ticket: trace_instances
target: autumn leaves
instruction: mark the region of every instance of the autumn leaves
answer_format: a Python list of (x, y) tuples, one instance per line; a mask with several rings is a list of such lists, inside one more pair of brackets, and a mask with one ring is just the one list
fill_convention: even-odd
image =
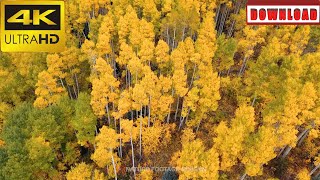
[[(0, 97), (0, 121), (7, 121), (0, 142), (0, 153), (4, 152), (8, 154), (8, 161), (2, 159), (8, 167), (0, 171), (12, 179), (10, 168), (25, 166), (23, 159), (14, 160), (18, 155), (22, 154), (40, 167), (45, 167), (37, 172), (14, 170), (22, 178), (25, 172), (31, 177), (38, 178), (44, 176), (52, 178), (83, 179), (87, 178), (102, 179), (124, 178), (123, 167), (131, 167), (134, 171), (128, 173), (132, 178), (150, 179), (159, 177), (159, 173), (149, 171), (137, 172), (135, 168), (159, 163), (152, 160), (163, 158), (166, 164), (182, 169), (186, 167), (202, 167), (206, 171), (179, 171), (179, 179), (216, 179), (220, 176), (232, 179), (263, 174), (263, 167), (277, 156), (285, 158), (293, 148), (303, 144), (315, 167), (315, 171), (308, 172), (316, 173), (319, 162), (317, 141), (319, 141), (319, 94), (320, 90), (319, 53), (306, 51), (310, 32), (316, 31), (308, 26), (262, 27), (245, 26), (245, 14), (243, 8), (231, 17), (232, 29), (224, 29), (223, 22), (219, 27), (221, 35), (217, 35), (215, 27), (217, 17), (229, 18), (226, 9), (240, 9), (241, 3), (234, 4), (230, 1), (173, 1), (169, 0), (155, 1), (104, 1), (71, 0), (66, 2), (67, 16), (67, 42), (65, 51), (58, 54), (6, 54), (0, 62)], [(25, 137), (19, 145), (19, 153), (15, 152), (16, 138), (10, 138), (15, 134)], [(34, 104), (24, 108), (23, 100)], [(306, 169), (301, 169), (301, 176), (308, 174)], [(7, 111), (12, 113), (12, 117), (4, 116)], [(232, 33), (227, 37), (224, 32)], [(31, 129), (35, 132), (31, 133), (27, 129)], [(50, 136), (51, 133), (59, 139)]]

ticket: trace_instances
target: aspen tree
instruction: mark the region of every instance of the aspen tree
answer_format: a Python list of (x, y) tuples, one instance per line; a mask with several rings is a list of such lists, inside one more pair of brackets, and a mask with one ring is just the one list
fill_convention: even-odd
[(133, 84), (135, 84), (139, 82), (144, 75), (143, 70), (145, 67), (141, 60), (135, 55), (133, 54), (131, 59), (128, 61), (127, 65), (127, 69), (131, 72), (131, 76), (129, 77), (128, 78), (128, 83)]
[(92, 168), (93, 169), (92, 165), (89, 165), (83, 162), (80, 163), (73, 167), (72, 168), (69, 172), (67, 172), (66, 176), (67, 180), (85, 180), (89, 179), (93, 177), (94, 179), (101, 180), (105, 179), (104, 175), (98, 170), (95, 169), (93, 172)]
[(120, 51), (119, 56), (116, 61), (122, 66), (126, 66), (124, 65), (128, 64), (129, 60), (134, 58), (135, 55), (133, 50), (131, 46), (126, 43), (121, 43), (120, 47)]
[(117, 141), (119, 137), (119, 135), (112, 129), (105, 126), (104, 126), (100, 129), (100, 133), (96, 136), (95, 140), (96, 144), (96, 149), (94, 153), (92, 154), (91, 159), (101, 168), (103, 168), (107, 166), (113, 167), (109, 169), (108, 175), (117, 179), (117, 173), (119, 166), (119, 160), (118, 156), (112, 151), (117, 147), (118, 147), (118, 143)]
[[(132, 121), (124, 119), (120, 121), (122, 130), (121, 138), (125, 144), (125, 142), (130, 142), (131, 146), (131, 152), (132, 164), (132, 168), (136, 168), (135, 167), (135, 163), (134, 146), (134, 141), (136, 141), (138, 137), (138, 128), (134, 126), (133, 119)], [(135, 169), (134, 170), (134, 176), (136, 173)]]
[(95, 43), (97, 43), (98, 36), (97, 35), (99, 34), (99, 30), (101, 26), (101, 24), (103, 20), (103, 16), (99, 15), (96, 17), (94, 17), (90, 19), (89, 20), (87, 23), (89, 31), (88, 35), (85, 34), (85, 37), (89, 39)]
[(315, 160), (314, 163), (315, 167), (310, 171), (309, 176), (312, 176), (320, 167), (320, 160), (319, 153), (316, 158), (315, 156)]
[[(131, 33), (136, 29), (138, 24), (139, 24), (139, 20), (136, 12), (131, 5), (128, 5), (125, 12), (127, 13), (123, 16), (121, 16), (117, 24), (118, 33), (119, 37), (119, 42), (120, 44), (126, 42), (130, 39), (130, 41), (133, 45), (137, 45), (134, 40), (131, 39), (134, 38), (140, 38), (138, 37), (132, 37)], [(134, 34), (137, 35), (139, 34)]]
[(182, 111), (181, 116), (185, 118), (188, 116), (188, 111), (190, 111), (190, 110), (194, 112), (197, 110), (198, 106), (197, 104), (199, 100), (199, 89), (197, 87), (193, 87), (188, 93), (184, 99), (183, 107)]
[(263, 26), (256, 29), (253, 28), (249, 26), (245, 26), (243, 30), (243, 35), (244, 37), (239, 40), (238, 43), (238, 52), (242, 52), (243, 54), (244, 59), (243, 60), (242, 65), (238, 74), (241, 75), (243, 74), (246, 68), (247, 64), (247, 62), (254, 52), (254, 48), (257, 44), (266, 42), (265, 41), (266, 31), (267, 31), (266, 27)]
[(151, 96), (150, 97), (150, 115), (152, 119), (157, 119), (161, 121), (164, 120), (165, 117), (168, 113), (168, 108), (172, 109), (170, 107), (174, 100), (171, 94), (172, 94), (171, 89), (172, 91), (172, 82), (171, 78), (165, 77), (161, 75), (160, 76), (160, 77), (155, 79), (155, 86)]
[(244, 142), (254, 130), (255, 128), (254, 114), (254, 110), (251, 106), (241, 105), (236, 111), (235, 118), (231, 120), (230, 129), (225, 122), (221, 122), (216, 129), (217, 136), (214, 140), (214, 148), (219, 152), (221, 152), (221, 166), (220, 164), (222, 170), (230, 170), (231, 167), (237, 163), (237, 159), (239, 158), (242, 151), (245, 151), (243, 144)]
[(284, 53), (288, 54), (293, 53), (291, 54), (301, 55), (305, 48), (309, 40), (310, 28), (310, 26), (304, 26), (300, 27), (293, 25), (289, 26), (285, 26), (281, 27), (278, 29), (271, 29), (271, 30), (274, 35), (274, 37), (278, 38), (284, 50)]
[(186, 59), (184, 54), (183, 53), (182, 49), (184, 45), (182, 44), (180, 44), (177, 49), (174, 50), (171, 54), (171, 58), (174, 64), (174, 70), (172, 78), (175, 89), (176, 94), (182, 97), (187, 94), (187, 76), (185, 73), (184, 68)]
[(45, 65), (45, 61), (46, 53), (1, 53), (0, 56), (0, 97), (1, 101), (9, 104), (16, 105), (20, 104), (24, 101), (31, 101), (35, 98), (33, 93), (30, 94), (30, 90), (34, 91), (36, 82), (38, 81), (38, 74), (46, 69)]
[(147, 158), (151, 154), (159, 152), (159, 147), (161, 143), (162, 127), (160, 126), (154, 126), (152, 127), (148, 127), (143, 129), (142, 138), (142, 142), (143, 152)]
[(183, 53), (183, 46), (184, 46), (183, 42), (181, 42), (178, 47), (177, 49), (173, 50), (173, 52), (171, 54), (171, 58), (174, 64), (173, 65), (174, 70), (172, 78), (173, 82), (174, 91), (177, 96), (176, 110), (175, 113), (174, 119), (176, 119), (177, 118), (178, 110), (180, 103), (180, 98), (185, 96), (188, 90), (187, 87), (187, 76), (184, 69), (185, 67), (186, 59), (184, 54)]
[(126, 10), (129, 5), (127, 1), (125, 0), (116, 0), (112, 2), (112, 6), (110, 6), (110, 12), (112, 12), (113, 17), (116, 22), (118, 22), (122, 16), (124, 16), (127, 11)]
[(91, 101), (91, 105), (95, 114), (99, 117), (105, 115), (106, 110), (107, 112), (107, 117), (110, 125), (110, 116), (109, 103), (114, 103), (118, 97), (116, 90), (119, 86), (120, 82), (115, 79), (113, 75), (113, 70), (111, 66), (103, 59), (102, 58), (98, 58), (93, 68), (95, 69), (95, 74), (92, 74), (92, 84)]
[(67, 32), (71, 32), (72, 28), (76, 29), (78, 31), (82, 29), (83, 29), (84, 24), (83, 26), (82, 22), (76, 21), (79, 19), (80, 15), (78, 3), (75, 1), (67, 1), (69, 2), (65, 3), (65, 8), (66, 14), (68, 18), (66, 20), (66, 35), (69, 37), (66, 39), (73, 39), (73, 36), (72, 36)]
[(111, 54), (113, 50), (113, 48), (111, 45), (112, 41), (112, 37), (114, 34), (115, 29), (114, 24), (112, 17), (110, 13), (108, 13), (108, 14), (104, 16), (103, 20), (99, 29), (99, 32), (96, 46), (97, 50), (99, 53), (100, 57), (104, 57)]
[(81, 51), (84, 55), (85, 59), (87, 59), (90, 65), (94, 65), (97, 57), (98, 57), (98, 53), (96, 51), (95, 46), (96, 46), (94, 42), (86, 39), (82, 45), (81, 47)]
[(62, 76), (58, 76), (59, 80), (59, 81), (63, 87), (67, 89), (70, 97), (75, 99), (78, 97), (80, 90), (80, 85), (78, 75), (80, 72), (80, 63), (79, 58), (80, 50), (73, 46), (69, 47), (64, 51), (60, 54), (59, 58), (57, 57), (48, 55), (47, 58), (48, 73), (55, 73), (54, 71), (60, 72)]
[(218, 78), (217, 73), (213, 71), (212, 66), (212, 59), (217, 48), (215, 43), (216, 37), (216, 33), (214, 29), (213, 13), (208, 13), (203, 21), (199, 31), (199, 36), (195, 44), (195, 51), (200, 54), (200, 60), (197, 66), (198, 71), (197, 75), (200, 77), (193, 84), (199, 88), (199, 100), (198, 104), (199, 108), (197, 110), (196, 115), (196, 119), (188, 124), (192, 125), (196, 125), (200, 126), (202, 119), (206, 118), (206, 113), (210, 111), (215, 111), (217, 108), (217, 102), (220, 98), (219, 91), (220, 85), (219, 84), (220, 79)]
[(85, 180), (90, 178), (91, 176), (91, 166), (86, 164), (87, 163), (81, 162), (83, 163), (78, 164), (70, 170), (67, 174), (67, 179), (70, 180)]
[(211, 111), (215, 111), (218, 107), (218, 101), (221, 97), (219, 92), (220, 84), (220, 79), (215, 71), (215, 74), (212, 69), (212, 66), (205, 66), (205, 65), (201, 63), (198, 68), (199, 69), (198, 74), (199, 72), (199, 79), (194, 82), (195, 86), (199, 86), (199, 94), (198, 107), (195, 113), (196, 114), (196, 118), (188, 124), (192, 126), (196, 125), (198, 126), (197, 130), (198, 129), (200, 125), (202, 120), (206, 118), (207, 116), (206, 114)]
[(133, 103), (132, 96), (132, 88), (128, 89), (130, 90), (127, 89), (121, 92), (120, 95), (118, 102), (117, 111), (118, 112), (113, 112), (112, 115), (115, 119), (119, 119), (120, 118), (124, 115), (131, 110), (132, 110)]
[(155, 122), (152, 127), (148, 127), (146, 126), (143, 128), (142, 139), (143, 152), (146, 157), (149, 158), (153, 155), (154, 155), (160, 152), (162, 147), (166, 147), (171, 140), (171, 134), (174, 127), (174, 126), (167, 124), (163, 124), (162, 126), (159, 122)]
[(37, 96), (37, 98), (34, 103), (34, 106), (40, 108), (44, 108), (48, 106), (57, 102), (61, 96), (63, 94), (64, 90), (63, 88), (58, 86), (57, 84), (57, 80), (53, 78), (54, 77), (47, 72), (48, 71), (44, 71), (40, 73), (39, 72), (38, 79), (39, 77), (37, 84), (36, 83), (37, 88), (35, 92), (35, 93)]
[(162, 1), (162, 5), (161, 3), (162, 7), (161, 12), (164, 13), (169, 13), (172, 9), (172, 4), (173, 4), (172, 0), (166, 0)]
[(154, 42), (155, 38), (154, 26), (153, 24), (149, 22), (144, 19), (141, 19), (139, 22), (139, 26), (140, 32), (143, 38), (141, 39), (143, 40), (147, 39), (148, 40), (151, 42)]
[(216, 43), (216, 32), (214, 28), (213, 15), (213, 14), (214, 13), (210, 12), (206, 14), (202, 23), (201, 24), (199, 31), (199, 36), (196, 41), (195, 48), (196, 46), (196, 50), (201, 56), (201, 61), (207, 64), (211, 62), (217, 48)]
[(142, 1), (141, 6), (143, 10), (142, 9), (143, 16), (144, 18), (150, 22), (151, 22), (155, 25), (157, 25), (159, 22), (160, 17), (160, 13), (157, 9), (156, 1), (152, 0), (145, 0), (147, 1)]
[[(140, 179), (150, 179), (159, 178), (159, 174), (148, 170), (137, 172), (135, 168), (151, 166), (160, 156), (162, 165), (168, 162), (178, 171), (165, 172), (164, 178), (183, 179), (220, 179), (245, 177), (271, 179), (271, 175), (279, 178), (270, 166), (280, 166), (275, 158), (288, 158), (282, 177), (306, 179), (316, 176), (320, 167), (319, 155), (320, 97), (319, 32), (315, 26), (246, 26), (245, 1), (217, 0), (131, 0), (71, 0), (65, 2), (66, 36), (67, 40), (65, 50), (59, 53), (0, 53), (0, 179), (119, 179), (123, 178)], [(124, 173), (125, 166), (133, 168), (133, 173)], [(290, 154), (294, 147), (296, 152)]]
[(142, 63), (147, 64), (151, 65), (149, 64), (153, 61), (154, 55), (154, 48), (155, 50), (154, 44), (153, 42), (147, 39), (143, 40), (143, 41), (141, 45), (141, 48), (138, 54), (139, 57)]
[(28, 117), (32, 110), (32, 106), (30, 103), (26, 104), (26, 103), (16, 107), (15, 111), (11, 111), (8, 115), (8, 117), (1, 133), (1, 137), (6, 142), (5, 146), (0, 148), (1, 156), (2, 157), (5, 155), (8, 159), (4, 161), (1, 157), (1, 164), (0, 162), (2, 177), (13, 179), (22, 179), (27, 177), (30, 178), (32, 177), (32, 168), (30, 163), (31, 159), (29, 157), (28, 151), (25, 144), (27, 140), (31, 139), (31, 132), (30, 124), (28, 121)]
[(142, 170), (142, 172), (140, 173), (138, 177), (139, 179), (148, 180), (152, 180), (153, 178), (153, 171), (151, 170)]
[(217, 45), (218, 47), (214, 57), (214, 64), (219, 72), (223, 71), (224, 70), (229, 70), (230, 68), (234, 63), (233, 59), (237, 46), (236, 40), (232, 38), (228, 39), (229, 38), (225, 38), (225, 35), (221, 35), (217, 40)]
[(77, 131), (76, 136), (78, 140), (78, 144), (79, 144), (86, 147), (90, 145), (88, 144), (93, 144), (94, 140), (95, 133), (96, 127), (96, 117), (90, 107), (90, 97), (88, 94), (80, 93), (79, 97), (75, 104), (75, 116), (72, 118), (71, 123), (72, 127)]
[[(140, 117), (141, 119), (142, 117), (142, 110), (143, 106), (147, 106), (149, 101), (149, 99), (147, 95), (146, 94), (146, 90), (144, 86), (142, 85), (138, 83), (139, 84), (135, 84), (134, 88), (132, 90), (132, 100), (133, 100), (132, 104), (132, 108), (137, 111), (139, 112), (140, 110)], [(140, 119), (139, 132), (139, 153), (141, 158), (142, 156), (142, 135), (143, 125), (142, 127), (143, 121)]]
[(297, 175), (297, 179), (300, 180), (310, 180), (311, 178), (307, 169), (305, 168), (303, 168)]
[(158, 64), (160, 71), (160, 73), (165, 73), (164, 70), (170, 64), (168, 64), (170, 59), (169, 54), (169, 48), (168, 44), (164, 41), (163, 40), (159, 40), (157, 45), (155, 49), (155, 55), (156, 63)]
[(261, 126), (256, 134), (253, 134), (255, 135), (249, 137), (245, 142), (244, 153), (241, 158), (241, 162), (245, 165), (246, 169), (246, 173), (250, 176), (256, 176), (262, 173), (262, 165), (266, 164), (267, 162), (276, 157), (276, 155), (274, 151), (274, 147), (275, 147), (277, 142), (276, 141), (273, 137), (275, 134), (274, 130), (271, 127)]
[(55, 154), (53, 152), (49, 142), (45, 142), (47, 141), (42, 137), (41, 136), (39, 137), (33, 137), (29, 139), (26, 143), (26, 146), (29, 153), (29, 156), (33, 164), (34, 168), (37, 168), (36, 172), (33, 173), (36, 173), (50, 172), (51, 167), (51, 163), (53, 162), (55, 158)]
[[(278, 146), (282, 147), (285, 146), (282, 157), (285, 157), (300, 139), (297, 128), (298, 127), (307, 122), (312, 118), (313, 114), (312, 110), (314, 107), (314, 102), (317, 97), (315, 94), (315, 90), (311, 82), (302, 82), (303, 70), (303, 65), (300, 61), (300, 58), (296, 56), (289, 56), (283, 57), (285, 50), (281, 48), (281, 43), (278, 38), (273, 38), (272, 42), (278, 42), (263, 49), (260, 56), (257, 61), (257, 62), (251, 65), (252, 69), (248, 73), (249, 76), (246, 80), (249, 86), (254, 92), (254, 94), (261, 97), (263, 101), (268, 102), (263, 110), (264, 122), (272, 124), (277, 123), (277, 137), (279, 140)], [(257, 72), (258, 67), (264, 67), (263, 72)], [(272, 73), (273, 75), (268, 77), (264, 76), (267, 73)], [(280, 95), (286, 98), (277, 98)], [(267, 64), (268, 68), (264, 68)], [(303, 114), (307, 115), (308, 117), (304, 116)], [(307, 132), (308, 130), (302, 132)]]
[(195, 135), (193, 133), (190, 129), (185, 129), (181, 140), (182, 142), (182, 150), (175, 153), (171, 160), (172, 164), (179, 168), (184, 168), (189, 167), (194, 169), (190, 170), (187, 170), (179, 172), (179, 179), (191, 179), (200, 177), (206, 179), (218, 179), (219, 177), (218, 171), (219, 163), (219, 158), (217, 154), (213, 148), (207, 151), (205, 149), (202, 141), (198, 139), (195, 139)]
[[(80, 50), (74, 46), (72, 46), (67, 48), (62, 52), (60, 56), (62, 60), (65, 67), (64, 66), (64, 70), (68, 71), (69, 72), (71, 77), (75, 74), (80, 72), (79, 64), (80, 64), (79, 58)], [(51, 63), (53, 63), (52, 60)], [(48, 64), (48, 59), (47, 62)]]
[(48, 72), (53, 76), (58, 78), (63, 79), (66, 77), (66, 73), (64, 72), (63, 71), (64, 65), (62, 59), (58, 54), (47, 55), (47, 60)]

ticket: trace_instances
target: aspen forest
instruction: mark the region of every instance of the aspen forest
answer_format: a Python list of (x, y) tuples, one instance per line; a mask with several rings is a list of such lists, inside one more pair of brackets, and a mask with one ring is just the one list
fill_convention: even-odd
[(320, 180), (320, 174), (320, 51), (320, 27), (313, 25), (266, 25), (252, 26), (246, 24), (246, 0), (67, 0), (65, 4), (66, 41), (65, 50), (60, 53), (0, 53), (0, 180), (191, 180), (195, 179), (214, 180)]

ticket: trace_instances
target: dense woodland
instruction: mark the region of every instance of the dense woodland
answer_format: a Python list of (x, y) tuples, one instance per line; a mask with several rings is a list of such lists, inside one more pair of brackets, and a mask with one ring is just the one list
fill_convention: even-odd
[[(88, 179), (100, 180), (109, 179), (139, 179), (144, 180), (159, 179), (168, 180), (205, 179), (209, 180), (240, 179), (319, 179), (320, 169), (319, 145), (320, 105), (320, 29), (316, 26), (246, 26), (245, 1), (207, 0), (67, 0), (66, 5), (66, 25), (67, 43), (64, 52), (52, 54), (48, 53), (0, 53), (0, 180), (57, 179), (77, 180)], [(150, 169), (141, 169), (137, 167), (171, 167), (177, 170), (158, 171)]]

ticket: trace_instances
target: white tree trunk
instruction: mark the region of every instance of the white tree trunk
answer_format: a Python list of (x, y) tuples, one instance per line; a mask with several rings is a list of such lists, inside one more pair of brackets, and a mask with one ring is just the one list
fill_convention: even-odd
[(117, 174), (116, 167), (114, 159), (112, 152), (112, 149), (110, 149), (111, 153), (112, 162), (115, 176), (115, 180), (117, 180)]
[(320, 164), (316, 166), (309, 174), (311, 177), (315, 171), (316, 173), (316, 171), (320, 166)]
[(131, 130), (130, 139), (131, 144), (132, 158), (132, 165), (134, 173), (134, 178), (136, 175), (135, 165), (134, 154), (134, 150), (132, 136), (132, 132)]

